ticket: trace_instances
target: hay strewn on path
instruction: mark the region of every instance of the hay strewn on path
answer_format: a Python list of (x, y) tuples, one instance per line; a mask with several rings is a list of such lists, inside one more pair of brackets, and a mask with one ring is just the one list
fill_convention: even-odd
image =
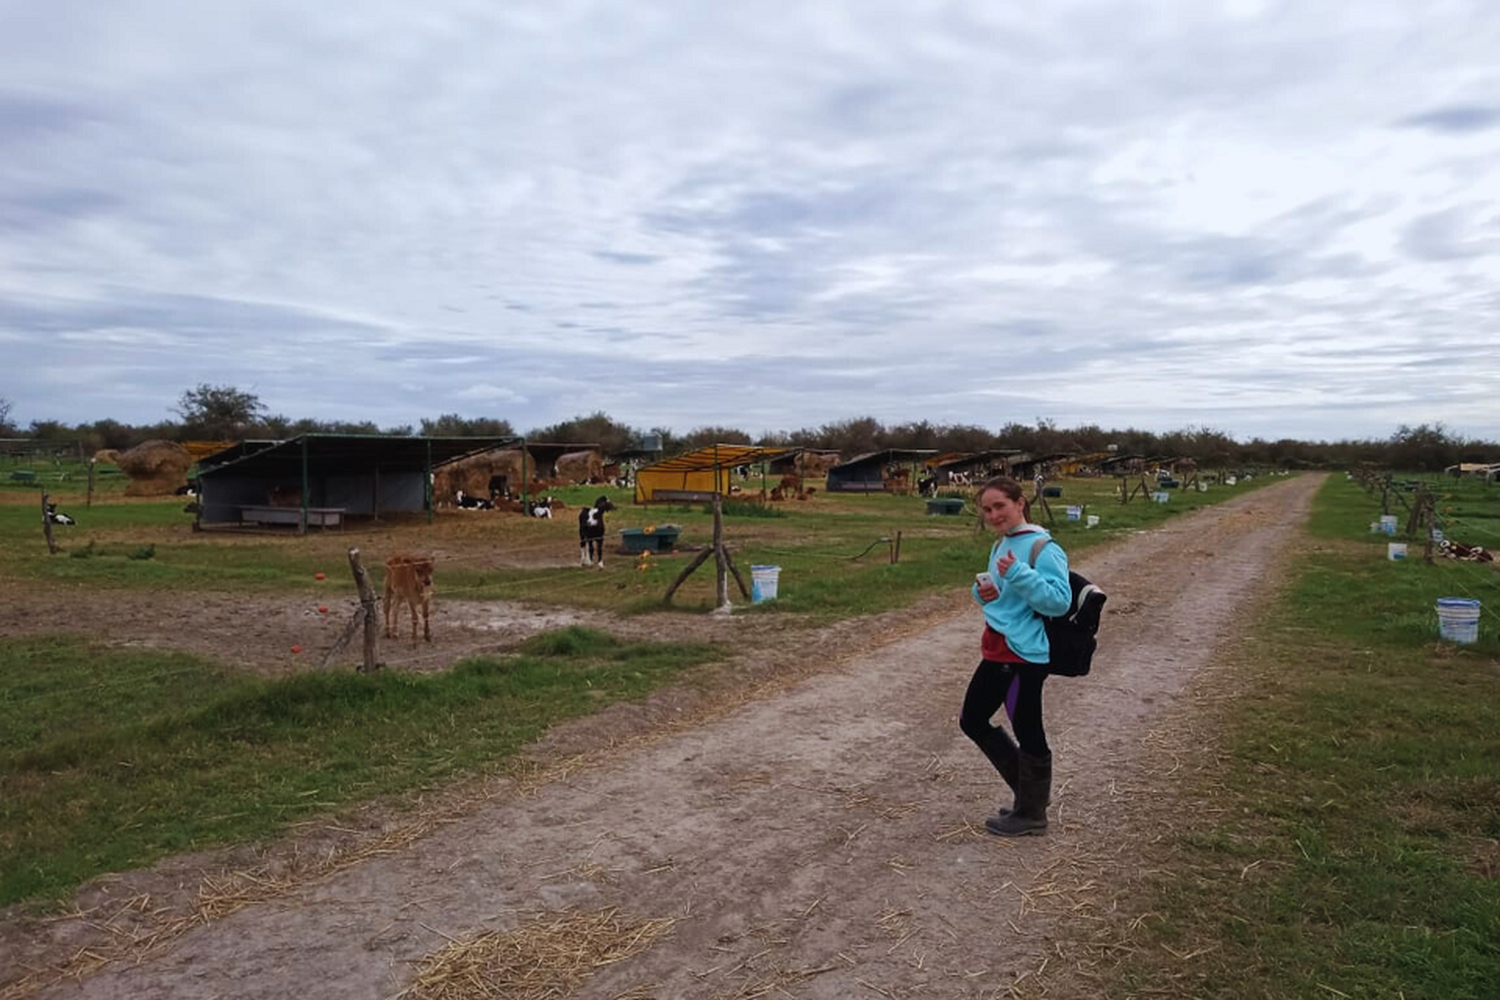
[(394, 1000), (541, 1000), (569, 995), (600, 968), (642, 952), (673, 928), (676, 921), (670, 918), (631, 920), (612, 908), (590, 913), (569, 913), (543, 916), (509, 932), (494, 931), (456, 940), (424, 959), (414, 980)]

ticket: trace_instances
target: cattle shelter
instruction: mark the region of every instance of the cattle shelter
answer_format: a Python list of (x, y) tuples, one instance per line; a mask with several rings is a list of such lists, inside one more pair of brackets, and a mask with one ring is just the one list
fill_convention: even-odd
[(936, 449), (887, 449), (861, 455), (827, 469), (826, 490), (831, 493), (842, 492), (857, 493), (906, 492), (915, 488), (916, 477), (912, 473), (917, 464), (938, 453)]
[(499, 447), (519, 439), (488, 437), (430, 437), (379, 435), (306, 434), (284, 441), (244, 441), (199, 462), (196, 528), (236, 525), (292, 525), (304, 532), (308, 526), (338, 527), (349, 517), (378, 518), (385, 514), (432, 513), (431, 488), (433, 466), (469, 454)]
[(788, 453), (789, 449), (739, 445), (715, 444), (666, 458), (641, 468), (636, 472), (635, 502), (641, 504), (669, 502), (692, 502), (711, 501), (715, 495), (728, 495), (735, 468), (770, 461)]

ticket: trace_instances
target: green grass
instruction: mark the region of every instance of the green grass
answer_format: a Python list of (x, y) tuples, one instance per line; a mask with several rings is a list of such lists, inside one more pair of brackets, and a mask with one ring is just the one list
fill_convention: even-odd
[[(180, 591), (233, 589), (248, 593), (354, 593), (344, 549), (353, 545), (373, 555), (393, 547), (458, 546), (442, 540), (445, 523), (489, 515), (444, 515), (437, 525), (405, 521), (397, 527), (353, 525), (343, 532), (236, 536), (192, 532), (180, 498), (147, 500), (98, 499), (88, 509), (76, 498), (60, 503), (80, 524), (53, 532), (63, 551), (50, 555), (42, 536), (39, 510), (26, 503), (0, 504), (0, 575), (42, 583), (93, 588)], [(725, 538), (748, 587), (751, 564), (782, 566), (778, 601), (754, 609), (761, 614), (791, 612), (822, 618), (886, 611), (969, 577), (991, 541), (970, 509), (961, 516), (928, 515), (921, 497), (885, 495), (831, 497), (821, 493), (809, 502), (790, 501), (765, 509), (731, 501), (724, 519)], [(639, 613), (661, 608), (665, 591), (698, 548), (712, 541), (712, 512), (703, 506), (636, 507), (630, 490), (572, 486), (551, 492), (575, 509), (603, 493), (617, 503), (610, 531), (670, 522), (682, 526), (682, 553), (643, 561), (611, 552), (605, 578), (581, 579), (576, 566), (494, 570), (483, 559), (450, 558), (439, 567), (437, 590), (479, 600), (528, 600)], [(1278, 480), (1271, 476), (1207, 491), (1174, 490), (1167, 505), (1139, 497), (1121, 505), (1115, 478), (1063, 480), (1063, 497), (1048, 500), (1053, 515), (1035, 514), (1071, 553)], [(577, 552), (567, 526), (499, 515), (491, 544), (504, 544), (509, 532), (522, 539), (551, 538), (558, 554)], [(674, 607), (707, 611), (716, 604), (713, 565), (702, 566), (674, 596)], [(1065, 516), (1069, 504), (1102, 518), (1093, 531)], [(900, 536), (899, 561), (892, 565), (891, 548)], [(313, 583), (318, 571), (328, 574), (326, 583)], [(365, 562), (379, 580), (375, 559)], [(731, 599), (743, 602), (731, 581)]]
[[(1257, 682), (1218, 722), (1229, 767), (1191, 792), (1185, 815), (1222, 817), (1213, 823), (1190, 822), (1167, 856), (1153, 859), (1153, 894), (1138, 905), (1162, 919), (1143, 922), (1152, 945), (1118, 966), (1109, 996), (1165, 995), (1242, 1000), (1333, 997), (1491, 1000), (1500, 994), (1500, 641), (1500, 575), (1491, 565), (1385, 559), (1385, 537), (1368, 533), (1379, 504), (1355, 484), (1333, 477), (1321, 492), (1311, 524), (1316, 549), (1299, 556), (1293, 582), (1256, 631)], [(1478, 595), (1486, 607), (1479, 643), (1465, 648), (1439, 640), (1433, 600), (1453, 593)], [(1156, 944), (1198, 955), (1186, 963)], [(1484, 504), (1484, 496), (1459, 489), (1469, 503)]]
[[(347, 805), (406, 793), (494, 767), (557, 721), (647, 693), (715, 655), (704, 647), (672, 644), (616, 645), (596, 633), (570, 630), (533, 641), (518, 657), (474, 659), (439, 675), (325, 673), (272, 681), (233, 676), (189, 655), (107, 648), (78, 638), (0, 639), (0, 902), (59, 899), (94, 875), (143, 866), (176, 851), (254, 840)], [(354, 589), (342, 565), (347, 545), (366, 545), (373, 552), (440, 539), (442, 527), (414, 524), (299, 536), (219, 536), (188, 531), (180, 501), (98, 501), (91, 507), (67, 503), (81, 523), (59, 535), (64, 551), (50, 555), (41, 537), (40, 514), (29, 502), (0, 503), (0, 574), (9, 584), (69, 592), (127, 590), (348, 594)], [(781, 565), (780, 599), (742, 610), (823, 620), (896, 608), (937, 589), (964, 586), (991, 543), (972, 516), (927, 516), (922, 498), (881, 495), (783, 504), (777, 517), (726, 515), (725, 533), (747, 582), (752, 563)], [(642, 559), (613, 555), (604, 574), (558, 569), (488, 569), (482, 560), (453, 559), (440, 566), (437, 598), (510, 599), (638, 612), (660, 608), (663, 592), (691, 555)], [(1273, 481), (1269, 478), (1234, 488), (1175, 493), (1168, 504), (1116, 501), (1114, 479), (1066, 481), (1049, 526), (1071, 552)], [(624, 491), (614, 491), (619, 507), (610, 529), (680, 522), (685, 537), (700, 545), (711, 539), (712, 516), (700, 508), (632, 508)], [(572, 549), (565, 527), (524, 519), (496, 519), (497, 539), (559, 537)], [(707, 609), (714, 603), (711, 560), (678, 594), (677, 607)], [(1069, 503), (1101, 515), (1098, 530), (1065, 518)], [(602, 491), (583, 487), (559, 492), (575, 507)]]
[(642, 694), (721, 654), (702, 644), (620, 643), (593, 630), (574, 628), (535, 637), (514, 656), (471, 659), (435, 675), (323, 673), (271, 681), (229, 677), (193, 657), (107, 651), (73, 639), (0, 643), (0, 903), (61, 898), (91, 876), (143, 866), (170, 853), (266, 837), (297, 821), (353, 803), (429, 787), (463, 774), (496, 767), (555, 723)]

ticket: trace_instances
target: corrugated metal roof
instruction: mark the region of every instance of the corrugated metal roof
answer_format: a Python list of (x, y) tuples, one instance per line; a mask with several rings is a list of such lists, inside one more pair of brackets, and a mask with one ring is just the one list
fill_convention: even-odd
[(641, 468), (637, 473), (658, 472), (691, 472), (712, 470), (718, 468), (728, 468), (783, 456), (799, 449), (720, 444), (716, 444), (669, 457)]
[(375, 435), (307, 434), (283, 441), (245, 441), (201, 461), (199, 473), (209, 477), (232, 468), (235, 475), (262, 477), (301, 478), (304, 460), (317, 475), (359, 474), (374, 471), (425, 471), (431, 466), (472, 453), (484, 451), (521, 441), (520, 437), (430, 437)]
[(852, 467), (861, 466), (878, 462), (895, 462), (914, 461), (938, 454), (938, 449), (886, 449), (857, 456), (830, 469), (829, 471), (848, 469)]

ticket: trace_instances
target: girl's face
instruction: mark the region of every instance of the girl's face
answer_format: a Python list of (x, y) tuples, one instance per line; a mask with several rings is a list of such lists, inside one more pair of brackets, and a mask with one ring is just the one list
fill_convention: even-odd
[(979, 499), (981, 516), (994, 532), (1003, 534), (1025, 523), (1024, 505), (1022, 501), (1012, 499), (1002, 491), (993, 489), (984, 492)]

